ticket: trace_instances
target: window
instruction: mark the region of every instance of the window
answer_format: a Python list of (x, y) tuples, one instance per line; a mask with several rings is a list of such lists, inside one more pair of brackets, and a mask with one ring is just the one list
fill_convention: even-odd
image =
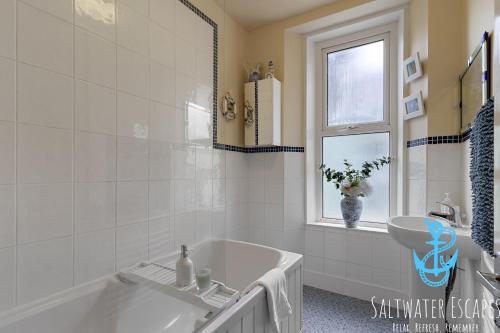
[[(358, 169), (364, 161), (370, 161), (383, 156), (393, 156), (396, 131), (394, 103), (390, 99), (391, 73), (393, 73), (391, 60), (390, 29), (379, 29), (375, 32), (366, 32), (320, 44), (318, 51), (321, 56), (320, 67), (322, 90), (321, 96), (322, 114), (318, 130), (318, 147), (321, 160), (328, 167), (343, 170), (343, 160), (347, 159)], [(389, 166), (373, 173), (369, 180), (374, 190), (372, 195), (363, 199), (363, 213), (360, 219), (365, 222), (384, 222), (394, 212), (395, 190), (395, 167)], [(340, 207), (341, 194), (334, 185), (325, 181), (318, 172), (320, 178), (321, 202), (321, 217), (326, 220), (342, 219)]]

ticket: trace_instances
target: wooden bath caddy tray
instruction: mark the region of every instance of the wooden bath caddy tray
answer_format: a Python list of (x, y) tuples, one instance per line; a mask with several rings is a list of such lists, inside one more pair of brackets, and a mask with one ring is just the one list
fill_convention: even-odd
[(199, 292), (196, 286), (196, 281), (186, 287), (178, 287), (176, 283), (176, 273), (175, 269), (154, 263), (144, 262), (128, 268), (120, 272), (120, 276), (125, 279), (135, 283), (142, 284), (181, 300), (209, 310), (215, 314), (236, 302), (239, 295), (239, 291), (226, 287), (223, 283), (212, 280), (212, 284), (210, 288), (205, 291)]

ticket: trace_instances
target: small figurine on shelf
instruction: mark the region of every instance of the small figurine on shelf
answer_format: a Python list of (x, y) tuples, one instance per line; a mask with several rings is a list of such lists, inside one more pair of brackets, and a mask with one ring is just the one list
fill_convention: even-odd
[(275, 69), (275, 65), (272, 60), (269, 60), (268, 65), (268, 71), (265, 76), (267, 78), (274, 78)]
[(261, 65), (259, 64), (258, 64), (254, 67), (252, 69), (248, 63), (247, 64), (245, 67), (245, 69), (247, 73), (249, 82), (255, 82), (261, 79), (260, 70)]

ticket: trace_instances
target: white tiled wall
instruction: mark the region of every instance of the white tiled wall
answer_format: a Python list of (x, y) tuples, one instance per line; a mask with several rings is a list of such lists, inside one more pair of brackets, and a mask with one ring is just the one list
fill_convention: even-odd
[(365, 284), (404, 292), (408, 291), (409, 268), (410, 260), (409, 251), (397, 244), (387, 233), (358, 230), (347, 230), (343, 228), (316, 226), (307, 226), (305, 234), (305, 270), (323, 274), (326, 279), (333, 277)]
[(226, 190), (233, 193), (228, 210), (235, 225), (229, 229), (232, 233), (246, 228), (246, 164), (243, 154), (228, 154), (230, 178), (226, 180), (226, 153), (211, 149), (212, 67), (212, 28), (177, 0), (113, 0), (97, 1), (1, 0), (0, 5), (0, 311), (35, 300), (50, 294), (113, 272), (124, 266), (168, 252), (185, 242), (190, 244), (214, 236), (225, 236)]
[(470, 155), (469, 140), (463, 143), (447, 144), (437, 144), (413, 147), (408, 149), (408, 211), (409, 215), (425, 215), (432, 210), (439, 210), (439, 206), (436, 202), (444, 199), (444, 193), (449, 193), (450, 197), (455, 204), (461, 206), (461, 211), (465, 216), (465, 223), (470, 224), (471, 214), (471, 195), (469, 173)]
[(248, 196), (249, 224), (249, 240), (258, 243), (299, 253), (303, 253), (304, 245), (305, 200), (304, 171), (304, 153), (260, 153), (248, 155)]

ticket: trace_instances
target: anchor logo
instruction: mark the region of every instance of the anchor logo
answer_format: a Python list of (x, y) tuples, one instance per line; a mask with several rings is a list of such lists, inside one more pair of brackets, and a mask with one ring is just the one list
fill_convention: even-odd
[[(439, 254), (452, 248), (456, 241), (456, 232), (449, 227), (445, 227), (438, 221), (427, 218), (423, 221), (428, 225), (428, 230), (432, 237), (432, 240), (425, 242), (434, 248), (426, 254), (422, 259), (419, 258), (415, 250), (413, 250), (413, 255), (415, 266), (422, 281), (427, 285), (431, 287), (439, 287), (447, 283), (450, 273), (450, 269), (454, 267), (456, 264), (458, 256), (458, 248), (447, 262), (444, 257), (445, 256)], [(450, 238), (449, 242), (441, 241), (440, 237), (444, 234), (448, 234)], [(426, 263), (432, 258), (433, 267), (426, 267)], [(429, 278), (429, 275), (433, 276), (433, 280)]]

